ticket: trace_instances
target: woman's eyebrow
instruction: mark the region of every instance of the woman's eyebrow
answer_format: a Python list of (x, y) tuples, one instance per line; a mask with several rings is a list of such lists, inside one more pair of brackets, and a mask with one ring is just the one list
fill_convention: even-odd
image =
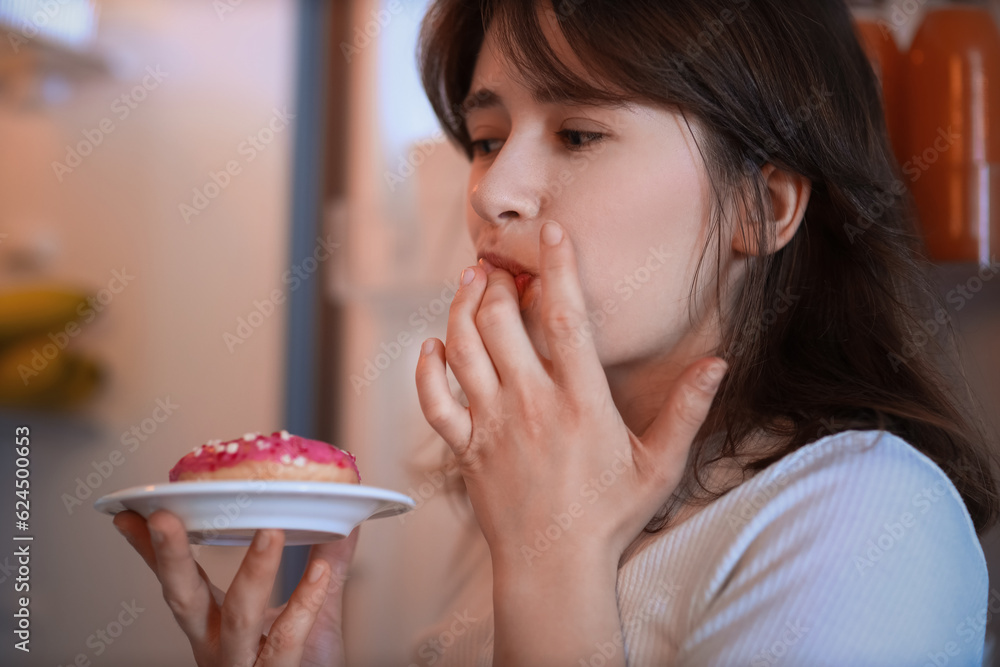
[[(532, 97), (538, 104), (549, 104), (582, 107), (586, 106), (610, 109), (619, 109), (631, 107), (627, 99), (622, 98), (581, 100), (551, 89), (532, 90)], [(464, 116), (475, 110), (497, 108), (506, 108), (502, 98), (496, 91), (484, 87), (480, 87), (470, 92), (461, 104), (461, 112)]]
[(461, 109), (463, 116), (476, 109), (486, 109), (500, 107), (504, 106), (502, 99), (499, 94), (492, 90), (487, 88), (478, 88), (467, 95), (461, 104)]

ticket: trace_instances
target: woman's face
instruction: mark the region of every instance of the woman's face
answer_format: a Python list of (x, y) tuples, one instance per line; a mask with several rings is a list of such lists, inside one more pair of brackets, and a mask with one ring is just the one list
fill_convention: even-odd
[[(702, 301), (691, 311), (691, 289), (697, 264), (705, 248), (711, 205), (708, 179), (693, 136), (680, 114), (650, 105), (634, 104), (617, 108), (581, 105), (572, 101), (540, 99), (519, 80), (512, 65), (500, 53), (490, 30), (477, 60), (468, 99), (473, 101), (465, 122), (474, 147), (468, 193), (467, 222), (477, 254), (515, 275), (526, 332), (540, 355), (549, 356), (540, 324), (539, 235), (541, 226), (550, 218), (562, 225), (574, 248), (597, 351), (604, 368), (666, 358), (684, 342), (704, 350), (706, 330), (692, 331), (690, 312), (706, 312)], [(551, 22), (547, 24), (548, 39), (563, 62), (581, 72), (580, 64)], [(713, 281), (699, 281), (700, 298), (714, 295)], [(714, 253), (708, 253), (703, 275), (715, 275)]]

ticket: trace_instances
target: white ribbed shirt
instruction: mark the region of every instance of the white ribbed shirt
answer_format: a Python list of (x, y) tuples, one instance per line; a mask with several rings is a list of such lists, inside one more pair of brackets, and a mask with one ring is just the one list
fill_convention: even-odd
[[(601, 667), (612, 650), (625, 650), (628, 666), (726, 666), (769, 667), (773, 665), (860, 667), (981, 666), (988, 609), (988, 575), (984, 555), (964, 502), (943, 470), (904, 440), (883, 431), (846, 431), (812, 442), (768, 467), (677, 525), (647, 537), (619, 569), (617, 591), (622, 635), (594, 639), (593, 655), (578, 664)], [(492, 665), (493, 627), (489, 554), (482, 536), (465, 552), (466, 565), (453, 570), (466, 581), (445, 619), (421, 635), (414, 650), (414, 664), (463, 667)]]

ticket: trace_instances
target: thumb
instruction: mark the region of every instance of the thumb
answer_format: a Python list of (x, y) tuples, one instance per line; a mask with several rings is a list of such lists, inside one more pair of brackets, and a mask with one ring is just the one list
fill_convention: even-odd
[[(666, 465), (668, 470), (683, 470), (691, 444), (705, 420), (715, 395), (728, 368), (727, 362), (717, 357), (707, 357), (694, 362), (680, 375), (660, 412), (640, 440), (658, 462), (658, 466)], [(662, 460), (665, 455), (671, 460)]]

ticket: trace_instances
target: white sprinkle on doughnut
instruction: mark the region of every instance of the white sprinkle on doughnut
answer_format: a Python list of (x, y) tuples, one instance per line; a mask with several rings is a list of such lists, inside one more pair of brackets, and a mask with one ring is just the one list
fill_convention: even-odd
[(199, 456), (203, 453), (204, 446), (200, 445), (193, 448), (193, 452), (195, 456)]
[(248, 441), (253, 441), (257, 438), (258, 434), (256, 433), (251, 433), (249, 432), (245, 434), (244, 433), (243, 440), (250, 442)]
[(289, 454), (286, 453), (281, 455), (280, 459), (281, 463), (286, 464), (286, 465), (290, 463), (291, 463), (291, 458)]
[(226, 446), (220, 443), (217, 443), (213, 445), (213, 448), (216, 453), (220, 453), (224, 451)]
[(283, 440), (290, 440), (290, 435), (288, 431), (284, 429), (280, 431), (280, 438)]
[(226, 451), (231, 454), (235, 454), (238, 451), (239, 447), (238, 443), (234, 442), (230, 442), (226, 447)]
[(295, 457), (293, 463), (295, 466), (302, 467), (305, 465), (306, 461), (305, 457), (301, 455)]
[(258, 440), (256, 443), (257, 449), (262, 450), (267, 449), (270, 445), (266, 441), (262, 440)]

